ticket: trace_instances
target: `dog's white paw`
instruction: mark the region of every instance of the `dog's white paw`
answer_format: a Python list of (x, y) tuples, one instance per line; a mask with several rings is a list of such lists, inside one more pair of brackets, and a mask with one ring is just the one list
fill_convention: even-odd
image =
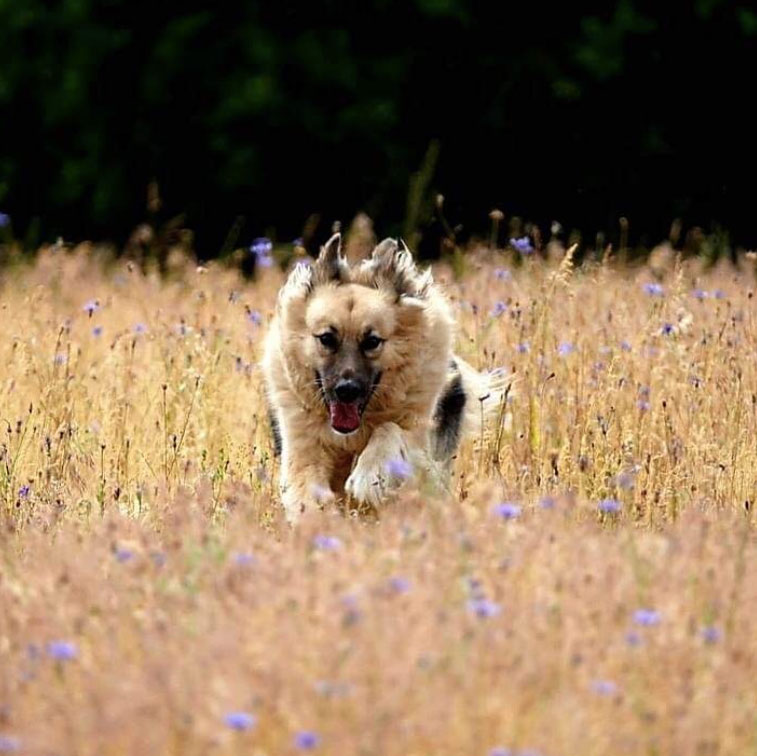
[(387, 423), (374, 431), (370, 441), (358, 459), (354, 469), (345, 484), (345, 491), (356, 501), (374, 506), (378, 505), (392, 491), (399, 487), (412, 473), (412, 467), (408, 461), (408, 450), (404, 435), (399, 427), (392, 423)]

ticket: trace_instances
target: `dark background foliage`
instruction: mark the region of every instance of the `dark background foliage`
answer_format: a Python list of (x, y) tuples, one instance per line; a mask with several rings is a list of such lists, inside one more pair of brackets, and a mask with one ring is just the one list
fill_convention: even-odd
[(481, 0), (392, 0), (218, 3), (109, 0), (0, 0), (0, 209), (11, 216), (15, 233), (33, 242), (58, 236), (122, 239), (145, 214), (146, 187), (153, 179), (160, 188), (163, 217), (182, 214), (203, 256), (217, 254), (234, 227), (241, 242), (266, 231), (285, 241), (299, 235), (309, 214), (320, 214), (322, 236), (337, 217), (346, 221), (364, 209), (383, 233), (397, 233), (410, 224), (428, 228), (434, 192), (443, 192), (447, 216), (467, 233), (486, 232), (489, 210), (495, 207), (548, 226), (553, 218), (588, 235), (604, 229), (612, 239), (621, 215), (629, 217), (637, 242), (665, 237), (674, 217), (706, 229), (720, 223), (743, 245), (757, 242), (752, 218), (755, 148), (750, 107), (757, 37), (757, 13), (749, 0), (696, 0), (690, 2), (635, 0), (554, 4)]

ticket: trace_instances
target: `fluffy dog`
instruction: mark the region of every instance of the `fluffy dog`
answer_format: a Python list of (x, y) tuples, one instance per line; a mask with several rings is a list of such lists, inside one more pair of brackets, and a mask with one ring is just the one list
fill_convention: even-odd
[(295, 522), (302, 512), (328, 504), (346, 492), (356, 503), (375, 506), (412, 471), (447, 471), (462, 434), (480, 423), (485, 412), (500, 405), (504, 380), (480, 374), (452, 353), (453, 321), (450, 306), (429, 272), (420, 273), (406, 245), (387, 238), (377, 246), (369, 258), (351, 267), (341, 254), (341, 239), (337, 233), (326, 243), (314, 265), (297, 264), (279, 293), (275, 315), (266, 339), (262, 363), (276, 450), (281, 456), (280, 491), (287, 518)]

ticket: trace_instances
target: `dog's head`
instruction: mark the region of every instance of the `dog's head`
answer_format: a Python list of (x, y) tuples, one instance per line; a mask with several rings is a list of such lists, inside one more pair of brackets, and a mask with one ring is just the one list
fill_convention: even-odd
[(420, 317), (432, 282), (430, 274), (420, 274), (407, 247), (389, 238), (376, 247), (370, 258), (351, 268), (341, 254), (341, 238), (336, 234), (322, 249), (319, 258), (312, 266), (300, 265), (292, 272), (282, 291), (279, 306), (284, 325), (284, 336), (289, 342), (289, 354), (309, 375), (327, 408), (331, 429), (340, 434), (352, 434), (360, 428), (364, 412), (385, 379), (407, 359), (408, 335)]

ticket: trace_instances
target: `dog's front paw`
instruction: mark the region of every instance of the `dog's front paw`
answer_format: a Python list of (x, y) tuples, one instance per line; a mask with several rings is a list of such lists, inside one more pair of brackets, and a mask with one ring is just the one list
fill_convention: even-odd
[(355, 500), (360, 503), (376, 506), (392, 491), (400, 486), (412, 473), (412, 467), (408, 461), (408, 448), (404, 437), (399, 427), (392, 423), (387, 423), (374, 431), (371, 440), (358, 459), (354, 469), (345, 484), (345, 491)]
[(336, 496), (329, 488), (317, 484), (313, 484), (305, 489), (285, 487), (281, 487), (281, 497), (286, 519), (292, 525), (296, 524), (303, 515), (323, 509), (336, 502)]

